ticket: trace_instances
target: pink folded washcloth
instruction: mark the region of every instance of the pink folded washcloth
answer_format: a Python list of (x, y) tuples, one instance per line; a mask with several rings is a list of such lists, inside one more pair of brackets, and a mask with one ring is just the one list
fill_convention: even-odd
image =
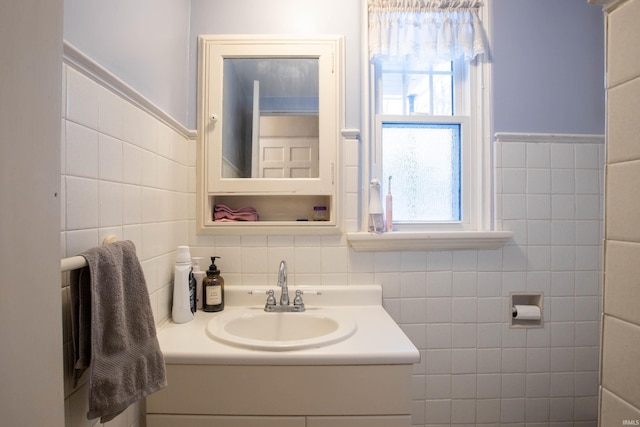
[(221, 204), (218, 204), (214, 206), (214, 211), (218, 212), (222, 211), (230, 213), (255, 213), (256, 211), (254, 208), (249, 206), (240, 208), (235, 210), (225, 205)]
[(234, 210), (225, 205), (219, 204), (214, 206), (214, 221), (258, 221), (259, 217), (258, 213), (254, 208), (250, 207), (244, 207)]

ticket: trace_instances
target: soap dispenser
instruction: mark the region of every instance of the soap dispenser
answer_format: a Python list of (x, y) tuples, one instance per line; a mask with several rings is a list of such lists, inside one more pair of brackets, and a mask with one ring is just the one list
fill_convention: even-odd
[(214, 255), (211, 259), (211, 265), (207, 271), (207, 275), (203, 280), (203, 311), (208, 312), (218, 312), (224, 310), (224, 280), (222, 276), (220, 276), (220, 271), (215, 264), (215, 259), (220, 258)]

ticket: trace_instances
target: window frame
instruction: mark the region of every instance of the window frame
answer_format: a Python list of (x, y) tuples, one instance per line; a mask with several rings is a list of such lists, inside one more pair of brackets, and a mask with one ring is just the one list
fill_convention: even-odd
[[(382, 245), (373, 250), (382, 250), (393, 234), (402, 234), (393, 237), (395, 248), (402, 247), (398, 239), (405, 239), (412, 242), (407, 246), (431, 248), (449, 247), (448, 238), (465, 240), (461, 245), (452, 244), (455, 248), (478, 247), (483, 245), (482, 239), (494, 240), (495, 245), (500, 245), (510, 237), (508, 232), (496, 232), (493, 222), (493, 197), (492, 155), (490, 132), (490, 102), (491, 70), (490, 61), (476, 59), (468, 63), (466, 75), (454, 75), (454, 79), (465, 78), (469, 83), (469, 90), (462, 94), (455, 90), (455, 86), (460, 84), (459, 80), (454, 81), (454, 102), (463, 103), (468, 122), (471, 151), (469, 155), (469, 167), (473, 169), (469, 174), (467, 188), (470, 192), (467, 217), (463, 219), (464, 227), (454, 224), (434, 224), (424, 223), (392, 232), (387, 238), (375, 237)], [(363, 156), (362, 175), (363, 183), (368, 183), (373, 177), (381, 176), (381, 167), (376, 164), (377, 136), (375, 82), (374, 76), (375, 67), (368, 58), (368, 30), (364, 25), (362, 58), (365, 63), (362, 86), (363, 108), (362, 152)], [(362, 185), (361, 204), (360, 230), (368, 230), (368, 185)], [(480, 17), (486, 28), (489, 28), (489, 1), (480, 9)], [(439, 233), (434, 247), (431, 243), (417, 244), (416, 239), (434, 239), (434, 232)], [(356, 233), (350, 233), (352, 241), (363, 239)], [(362, 14), (364, 19), (368, 16), (365, 3)], [(467, 237), (462, 237), (458, 232), (469, 233)], [(474, 242), (476, 235), (478, 240), (477, 246)]]
[[(463, 197), (462, 218), (460, 222), (425, 222), (409, 224), (394, 223), (394, 230), (403, 231), (457, 231), (488, 230), (489, 218), (483, 218), (484, 203), (491, 203), (491, 192), (484, 189), (486, 181), (491, 181), (491, 177), (484, 166), (483, 158), (489, 138), (484, 135), (484, 122), (488, 122), (488, 105), (484, 105), (484, 93), (486, 89), (483, 77), (484, 62), (475, 60), (462, 67), (458, 64), (454, 65), (460, 72), (454, 72), (454, 114), (450, 116), (434, 116), (419, 114), (395, 116), (380, 114), (372, 114), (370, 176), (369, 180), (382, 174), (381, 143), (381, 121), (388, 120), (405, 122), (455, 123), (463, 124), (463, 160), (461, 177)], [(376, 66), (372, 64), (369, 68), (371, 85), (369, 94), (376, 104), (382, 101), (378, 97), (379, 78), (374, 74)]]

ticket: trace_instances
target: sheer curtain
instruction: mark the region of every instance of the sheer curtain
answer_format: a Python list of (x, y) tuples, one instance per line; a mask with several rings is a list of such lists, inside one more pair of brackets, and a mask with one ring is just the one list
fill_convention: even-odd
[(368, 0), (369, 32), (369, 51), (372, 62), (378, 59), (396, 62), (403, 62), (409, 58), (412, 62), (432, 62), (451, 61), (462, 58), (466, 61), (471, 61), (479, 55), (487, 53), (485, 37), (478, 11), (484, 2), (475, 0)]

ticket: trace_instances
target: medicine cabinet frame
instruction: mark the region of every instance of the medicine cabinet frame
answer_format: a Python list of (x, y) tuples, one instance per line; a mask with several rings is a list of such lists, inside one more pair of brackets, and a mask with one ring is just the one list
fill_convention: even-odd
[[(315, 36), (231, 35), (199, 35), (198, 79), (198, 143), (196, 165), (196, 230), (197, 234), (275, 234), (285, 232), (289, 234), (328, 234), (339, 233), (338, 187), (340, 166), (339, 143), (344, 122), (344, 36)], [(223, 157), (223, 123), (229, 118), (223, 110), (224, 60), (236, 58), (309, 58), (318, 60), (318, 112), (317, 178), (279, 178), (225, 177)], [(218, 204), (224, 204), (234, 209), (247, 206), (255, 207), (260, 217), (259, 221), (245, 221), (223, 222), (214, 220), (214, 207)], [(313, 207), (326, 206), (328, 221), (313, 221)]]

